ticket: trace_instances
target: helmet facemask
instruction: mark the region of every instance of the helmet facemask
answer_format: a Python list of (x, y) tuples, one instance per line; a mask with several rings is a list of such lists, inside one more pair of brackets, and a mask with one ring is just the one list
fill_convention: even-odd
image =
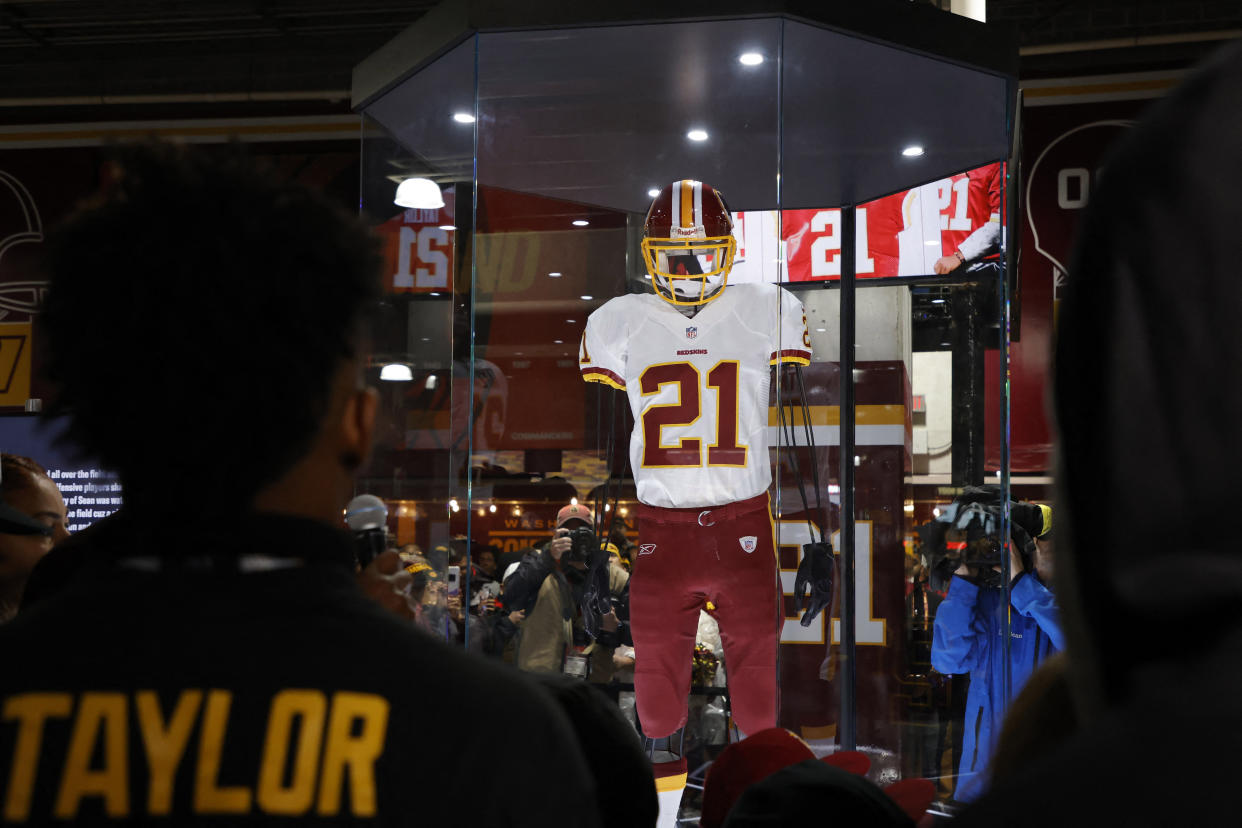
[(671, 239), (647, 238), (642, 241), (643, 255), (657, 295), (675, 305), (697, 305), (706, 303), (717, 296), (725, 287), (736, 251), (736, 242), (732, 236), (695, 239)]
[(691, 180), (681, 180), (666, 187), (656, 198), (648, 212), (641, 247), (648, 274), (657, 296), (675, 306), (684, 307), (700, 306), (718, 297), (726, 286), (736, 252), (736, 241), (732, 234), (732, 218), (721, 196), (710, 186)]

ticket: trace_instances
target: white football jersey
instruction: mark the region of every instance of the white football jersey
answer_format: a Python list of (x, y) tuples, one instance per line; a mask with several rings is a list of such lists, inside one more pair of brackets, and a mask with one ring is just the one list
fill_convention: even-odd
[(629, 294), (612, 299), (590, 314), (580, 347), (580, 369), (585, 381), (602, 382), (627, 393), (636, 422), (629, 446), (638, 500), (652, 506), (671, 508), (723, 505), (759, 495), (769, 487), (771, 475), (767, 438), (771, 366), (785, 362), (807, 365), (812, 353), (803, 304), (791, 293), (770, 283), (729, 284), (721, 296), (705, 305), (691, 320), (654, 294)]

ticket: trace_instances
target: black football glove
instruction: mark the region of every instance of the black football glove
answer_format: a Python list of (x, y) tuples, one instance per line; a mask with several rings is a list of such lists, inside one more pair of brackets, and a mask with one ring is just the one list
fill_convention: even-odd
[(809, 601), (800, 622), (802, 627), (809, 627), (816, 616), (826, 607), (830, 607), (833, 597), (835, 562), (831, 543), (826, 541), (808, 543), (803, 546), (803, 556), (796, 575), (794, 589), (797, 610), (801, 612), (806, 591), (808, 587), (810, 592)]

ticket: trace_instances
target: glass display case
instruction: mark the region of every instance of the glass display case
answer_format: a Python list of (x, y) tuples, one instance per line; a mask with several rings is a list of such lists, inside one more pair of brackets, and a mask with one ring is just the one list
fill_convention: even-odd
[[(512, 646), (494, 633), (504, 570), (552, 536), (564, 506), (591, 508), (598, 535), (613, 542), (627, 572), (643, 566), (644, 540), (637, 521), (646, 461), (631, 463), (634, 435), (684, 450), (697, 417), (728, 421), (730, 385), (705, 364), (693, 389), (678, 378), (618, 391), (624, 382), (584, 382), (584, 331), (610, 299), (653, 293), (652, 271), (640, 250), (648, 207), (662, 188), (685, 179), (709, 184), (727, 199), (736, 251), (723, 294), (784, 290), (797, 304), (757, 305), (741, 312), (775, 338), (806, 328), (810, 364), (767, 365), (759, 449), (745, 461), (767, 472), (784, 617), (779, 630), (779, 724), (802, 736), (817, 753), (858, 749), (869, 755), (873, 780), (930, 777), (952, 799), (966, 731), (967, 678), (932, 669), (933, 621), (949, 584), (920, 527), (935, 522), (965, 488), (990, 484), (1008, 501), (1008, 346), (1017, 331), (1009, 234), (1017, 49), (993, 28), (912, 3), (855, 4), (847, 11), (781, 3), (750, 4), (746, 14), (688, 18), (647, 3), (603, 19), (560, 3), (505, 9), (465, 2), (445, 4), (356, 69), (355, 106), (363, 114), (361, 208), (385, 241), (386, 302), (375, 329), (372, 379), (383, 392), (383, 426), (376, 456), (358, 488), (389, 503), (389, 534), (408, 555), (421, 554), (436, 573), (424, 600), (439, 603), (435, 632), (489, 657), (513, 659)], [(691, 780), (732, 735), (729, 659), (704, 594), (687, 734)], [(836, 551), (835, 596), (830, 607), (804, 626), (792, 591), (804, 546), (824, 534)], [(634, 679), (588, 658), (590, 675), (625, 703)], [(687, 353), (731, 338), (683, 313)], [(564, 669), (587, 671), (573, 656), (592, 644), (580, 631)], [(1010, 510), (996, 506), (994, 535), (1009, 536)], [(670, 463), (707, 468), (697, 453)], [(683, 489), (671, 502), (702, 505)], [(712, 448), (738, 437), (716, 433)]]

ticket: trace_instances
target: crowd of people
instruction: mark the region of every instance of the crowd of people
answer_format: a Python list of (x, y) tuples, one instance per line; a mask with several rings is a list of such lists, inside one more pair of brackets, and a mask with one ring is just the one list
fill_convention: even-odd
[[(366, 311), (377, 295), (377, 252), (365, 227), (308, 191), (273, 180), (239, 152), (211, 154), (156, 143), (118, 147), (100, 193), (49, 237), (46, 367), (58, 393), (49, 410), (68, 419), (68, 438), (120, 475), (125, 507), (69, 537), (64, 499), (36, 458), (0, 455), (0, 804), (5, 822), (304, 821), (453, 825), (654, 825), (657, 809), (651, 759), (620, 704), (598, 687), (622, 685), (643, 657), (626, 635), (629, 573), (642, 562), (619, 537), (581, 547), (579, 530), (596, 527), (592, 510), (572, 502), (559, 511), (552, 536), (512, 561), (463, 537), (426, 552), (411, 544), (386, 550), (361, 568), (339, 516), (372, 445), (377, 397), (364, 383)], [(1242, 354), (1226, 316), (1240, 290), (1236, 142), (1242, 134), (1242, 47), (1233, 46), (1192, 76), (1117, 147), (1088, 209), (1059, 324), (1054, 404), (1060, 433), (1056, 551), (1051, 548), (1051, 509), (1012, 513), (1031, 544), (990, 537), (1004, 559), (961, 559), (936, 610), (929, 660), (942, 673), (970, 673), (969, 733), (957, 779), (955, 824), (968, 825), (1205, 824), (1228, 818), (1236, 760), (1227, 739), (1239, 717), (1236, 603), (1242, 580), (1230, 524), (1235, 412), (1228, 369)], [(705, 779), (703, 825), (798, 824), (814, 816), (855, 825), (929, 825), (927, 784), (875, 785), (860, 753), (816, 754), (781, 728), (751, 734), (722, 750)], [(500, 751), (506, 768), (481, 798), (465, 764)], [(193, 515), (170, 507), (176, 483), (208, 491)], [(503, 698), (504, 726), (444, 712), (487, 708)], [(610, 609), (596, 612), (585, 595), (604, 582)], [(1159, 515), (1152, 513), (1151, 480), (1161, 482)], [(104, 342), (112, 358), (104, 365), (89, 357)], [(1157, 773), (1162, 784), (1134, 786)]]

